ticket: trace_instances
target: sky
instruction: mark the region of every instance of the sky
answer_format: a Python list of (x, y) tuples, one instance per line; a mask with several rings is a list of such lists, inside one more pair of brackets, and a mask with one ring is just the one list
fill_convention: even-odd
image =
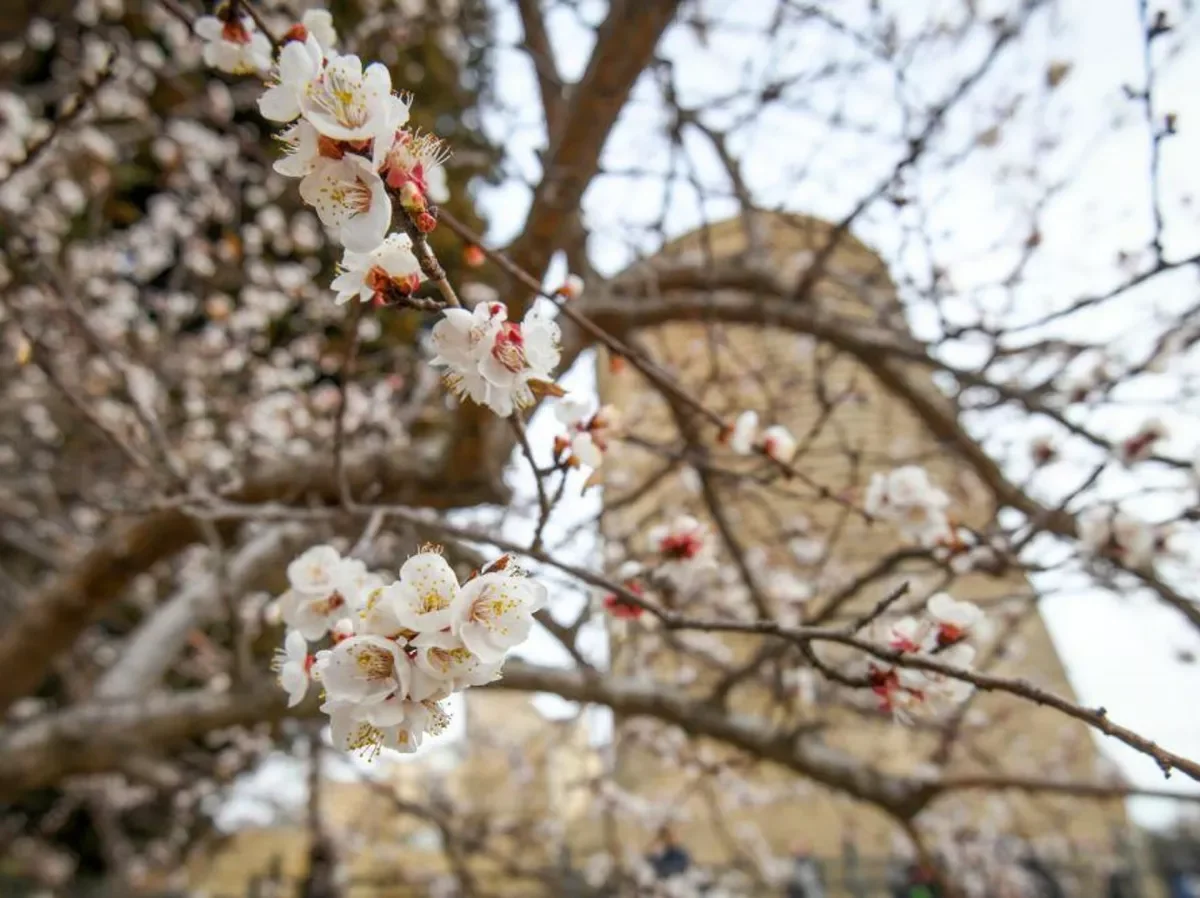
[[(962, 149), (1023, 86), (1044, 77), (1044, 60), (1069, 60), (1071, 73), (1045, 104), (1023, 109), (1004, 126), (996, 150), (977, 149), (951, 173), (924, 171), (917, 187), (934, 211), (926, 224), (931, 246), (918, 248), (905, 241), (893, 215), (867, 213), (854, 234), (879, 251), (894, 273), (918, 278), (936, 260), (969, 308), (998, 309), (1003, 298), (991, 286), (1009, 269), (1042, 187), (1064, 182), (1040, 216), (1042, 248), (1008, 314), (1035, 316), (1121, 278), (1113, 260), (1121, 248), (1145, 246), (1150, 218), (1144, 192), (1148, 145), (1121, 87), (1143, 80), (1135, 0), (1061, 0), (1036, 18), (1020, 50), (1009, 55), (972, 103), (946, 122), (945, 146)], [(1200, 759), (1200, 665), (1182, 666), (1175, 655), (1184, 649), (1200, 655), (1200, 639), (1181, 625), (1177, 615), (1145, 597), (1118, 596), (1058, 578), (1034, 582), (1050, 595), (1041, 608), (1080, 700), (1107, 708), (1111, 718), (1183, 755)], [(857, 79), (811, 83), (803, 100), (816, 110), (840, 109), (849, 125), (838, 134), (805, 115), (767, 115), (733, 139), (754, 195), (761, 205), (837, 219), (893, 167), (900, 128), (889, 82), (876, 71)], [(517, 177), (477, 191), (490, 222), (489, 241), (501, 246), (519, 232), (529, 206), (529, 184), (538, 176), (537, 151), (544, 146), (537, 90), (528, 56), (513, 48), (522, 33), (512, 4), (493, 0), (499, 20), (496, 85), (505, 114), (485, 116), (485, 126), (502, 139)], [(707, 47), (684, 28), (670, 33), (659, 50), (674, 62), (684, 104), (701, 105), (738, 82), (786, 75), (821, 55), (846, 59), (853, 49), (806, 33), (770, 55), (736, 26), (728, 40), (712, 34)], [(1161, 108), (1177, 112), (1181, 132), (1164, 146), (1163, 181), (1169, 185), (1167, 258), (1200, 250), (1200, 229), (1184, 201), (1200, 184), (1194, 163), (1200, 152), (1200, 53), (1175, 57), (1160, 77)], [(661, 181), (608, 178), (588, 191), (584, 205), (592, 264), (603, 274), (613, 274), (656, 245), (629, 224), (654, 220), (660, 210)], [(639, 84), (603, 155), (606, 167), (662, 164), (662, 114), (645, 84)], [(1149, 410), (1164, 413), (1174, 433), (1167, 453), (1190, 459), (1200, 444), (1195, 408), (1179, 406), (1167, 378), (1133, 400), (1109, 423), (1118, 431), (1135, 427)], [(1161, 279), (1121, 313), (1098, 315), (1082, 323), (1089, 335), (1136, 341), (1138, 316), (1194, 300), (1197, 278), (1190, 274)], [(983, 46), (968, 43), (915, 61), (906, 91), (931, 101), (977, 62)], [(575, 80), (585, 66), (593, 33), (570, 14), (560, 11), (547, 21), (565, 78)], [(669, 237), (737, 210), (727, 199), (703, 204), (682, 190), (664, 214)], [(1178, 775), (1167, 784), (1153, 762), (1111, 740), (1099, 743), (1136, 786), (1200, 790)], [(703, 6), (731, 24), (761, 24), (775, 0), (712, 0)], [(718, 161), (705, 146), (689, 143), (696, 179), (717, 186), (724, 180)], [(1176, 804), (1139, 798), (1130, 805), (1135, 819), (1150, 826), (1170, 821)], [(536, 633), (520, 654), (542, 663), (565, 663), (549, 634)], [(556, 519), (559, 530), (596, 512), (599, 500), (595, 492)], [(572, 390), (595, 390), (587, 357), (567, 377)], [(596, 564), (596, 539), (584, 533), (570, 551), (581, 561)], [(540, 413), (530, 427), (534, 445), (549, 443), (555, 424)], [(910, 320), (917, 333), (930, 334), (935, 322), (928, 309), (912, 304)], [(975, 427), (989, 447), (1012, 427), (986, 420)], [(269, 771), (246, 785), (245, 798), (257, 788), (275, 793), (280, 778)], [(584, 0), (579, 7), (583, 22), (597, 22), (605, 4)], [(250, 801), (233, 802), (230, 819), (256, 819)], [(1068, 455), (1056, 475), (1069, 480), (1085, 469)], [(509, 539), (525, 536), (529, 523), (513, 516), (506, 526)], [(531, 479), (518, 470), (514, 480), (520, 494), (532, 496)], [(461, 738), (463, 715), (434, 746)], [(847, 0), (837, 11), (851, 22), (862, 3)], [(566, 270), (557, 260), (545, 283), (560, 284)], [(1066, 138), (1052, 150), (1040, 144), (1049, 132)], [(855, 132), (854, 123), (868, 123), (882, 131), (874, 136)], [(932, 0), (919, 8), (953, 10), (958, 4)], [(964, 345), (953, 361), (969, 363), (974, 349)], [(1200, 24), (1192, 15), (1182, 27), (1194, 37)], [(545, 700), (547, 713), (560, 713), (565, 703)], [(1114, 494), (1128, 488), (1117, 475), (1110, 484)], [(1181, 20), (1178, 3), (1160, 5)], [(1033, 176), (1021, 168), (1032, 158), (1038, 162)], [(1184, 594), (1196, 597), (1196, 586), (1184, 582)], [(1155, 516), (1154, 502), (1138, 511)]]

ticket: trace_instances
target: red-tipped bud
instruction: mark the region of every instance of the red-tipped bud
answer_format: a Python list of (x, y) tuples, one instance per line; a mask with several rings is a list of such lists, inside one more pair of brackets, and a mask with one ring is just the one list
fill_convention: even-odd
[(301, 23), (296, 23), (290, 27), (283, 37), (281, 43), (285, 44), (293, 41), (297, 41), (302, 43), (307, 40), (309, 33), (305, 25)]

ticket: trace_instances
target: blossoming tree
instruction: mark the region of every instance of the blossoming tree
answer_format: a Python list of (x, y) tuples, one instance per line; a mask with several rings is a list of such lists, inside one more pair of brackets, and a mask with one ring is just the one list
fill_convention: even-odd
[[(83, 807), (107, 872), (134, 881), (193, 850), (234, 777), (293, 745), (292, 718), (328, 723), (333, 749), (372, 758), (414, 751), (447, 729), (451, 696), (485, 688), (549, 693), (616, 713), (612, 742), (721, 782), (730, 814), (754, 807), (758, 767), (775, 764), (792, 799), (811, 785), (875, 811), (956, 891), (1031, 888), (1000, 838), (964, 840), (947, 808), (972, 791), (1105, 801), (1145, 791), (1094, 769), (1091, 733), (1147, 757), (1175, 779), (1200, 780), (1200, 763), (1020, 665), (1040, 599), (1085, 586), (1169, 611), (1190, 646), (1200, 625), (1188, 541), (1197, 495), (1189, 425), (1195, 309), (1186, 288), (1196, 263), (1172, 81), (1194, 23), (1140, 3), (1123, 38), (1136, 64), (1116, 99), (1127, 118), (1101, 133), (1143, 143), (1150, 166), (1128, 186), (1140, 223), (1097, 232), (1083, 261), (1064, 248), (1059, 203), (1110, 201), (1071, 128), (1054, 133), (1043, 113), (1110, 102), (1102, 77), (1072, 88), (1072, 63), (1044, 50), (1052, 4), (1020, 1), (995, 11), (918, 12), (772, 2), (735, 14), (708, 3), (612, 1), (593, 22), (573, 3), (364, 3), (338, 22), (326, 10), (233, 0), (207, 12), (180, 0), (82, 3), (63, 24), (33, 18), (3, 49), (17, 86), (0, 95), (6, 356), (0, 762), (5, 840), (58, 862), (73, 839), (60, 823)], [(512, 827), (471, 823), (460, 809), (393, 798), (398, 809), (437, 823), (455, 890), (484, 893), (473, 859)], [(523, 221), (504, 242), (487, 237), (469, 199), (485, 173), (523, 190)], [(586, 784), (598, 813), (657, 826), (672, 810), (640, 803), (611, 762)], [(748, 883), (779, 883), (783, 844), (741, 819), (739, 866)], [(832, 728), (896, 727), (912, 735), (903, 769), (824, 735)], [(595, 848), (588, 881), (652, 890), (636, 844)], [(1034, 705), (1070, 727), (1022, 764), (1003, 756)], [(537, 83), (540, 147), (525, 153), (503, 78)], [(747, 34), (754, 46), (737, 78), (697, 71), (737, 56)], [(1021, 200), (983, 226), (997, 181)], [(160, 819), (168, 806), (187, 817), (150, 836), (136, 818)], [(599, 367), (599, 398), (564, 382)], [(829, 207), (829, 226), (788, 213)], [(879, 260), (851, 232), (879, 239)]]

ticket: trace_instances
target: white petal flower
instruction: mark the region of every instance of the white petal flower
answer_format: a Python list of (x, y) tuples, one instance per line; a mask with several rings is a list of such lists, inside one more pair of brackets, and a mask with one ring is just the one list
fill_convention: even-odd
[(791, 461), (797, 449), (797, 442), (790, 432), (784, 427), (780, 425), (774, 425), (766, 429), (763, 433), (763, 447), (767, 455), (779, 462), (787, 463)]
[(410, 663), (397, 642), (380, 636), (360, 635), (345, 639), (330, 649), (318, 653), (315, 666), (330, 699), (368, 704), (381, 701), (392, 693), (407, 694), (409, 689)]
[(377, 587), (367, 592), (353, 632), (362, 635), (374, 635), (395, 638), (401, 637), (406, 628), (401, 624), (395, 613), (392, 603), (387, 600), (384, 583), (381, 579)]
[(883, 624), (884, 640), (892, 650), (907, 652), (919, 652), (926, 648), (933, 629), (924, 622), (910, 616), (905, 616), (893, 621)]
[(742, 411), (735, 422), (729, 440), (729, 446), (732, 451), (741, 455), (746, 455), (751, 453), (758, 435), (758, 427), (759, 419), (757, 413), (752, 410)]
[(379, 727), (372, 724), (365, 719), (359, 706), (351, 702), (328, 700), (321, 706), (321, 710), (329, 716), (332, 744), (337, 748), (346, 752), (360, 753), (370, 758), (377, 756), (388, 740), (388, 735)]
[(319, 639), (352, 613), (345, 598), (338, 591), (332, 591), (326, 594), (308, 594), (292, 590), (280, 598), (281, 616), (286, 626), (299, 632), (304, 639), (312, 641)]
[(293, 630), (288, 633), (282, 650), (277, 650), (275, 663), (278, 671), (280, 684), (289, 696), (288, 706), (293, 707), (301, 702), (306, 694), (310, 680), (310, 668), (313, 660), (307, 651), (307, 644), (303, 636), (297, 631)]
[(516, 409), (531, 405), (535, 398), (529, 380), (549, 381), (560, 356), (558, 326), (542, 312), (535, 308), (520, 325), (507, 321), (507, 310), (502, 303), (479, 303), (469, 317), (461, 310), (447, 310), (447, 316), (435, 326), (432, 338), (437, 354), (430, 364), (449, 368), (445, 381), (456, 394), (469, 396), (472, 400), (489, 406), (499, 417), (507, 417)]
[[(973, 692), (974, 686), (970, 682), (931, 671), (923, 671), (922, 687), (925, 698), (936, 711), (944, 707), (958, 705)], [(931, 657), (938, 661), (952, 667), (968, 670), (972, 667), (976, 651), (970, 644), (958, 643)], [(901, 682), (904, 683), (907, 670), (901, 669)]]
[(301, 121), (285, 130), (278, 138), (285, 148), (285, 155), (274, 162), (273, 167), (275, 171), (288, 177), (303, 177), (311, 172), (321, 158), (318, 132), (307, 122)]
[(385, 589), (385, 599), (390, 605), (396, 617), (404, 627), (419, 632), (437, 631), (450, 626), (452, 621), (452, 606), (459, 593), (458, 577), (440, 553), (434, 552), (421, 552), (407, 559), (400, 571), (400, 579)]
[(486, 663), (466, 648), (460, 639), (451, 633), (437, 631), (422, 633), (411, 642), (417, 649), (415, 660), (417, 667), (435, 680), (447, 683), (455, 691), (492, 682), (500, 678), (501, 661)]
[(571, 442), (571, 453), (583, 464), (593, 468), (599, 468), (603, 462), (603, 453), (596, 444), (591, 433), (586, 431), (575, 434)]
[(1153, 529), (1144, 522), (1118, 509), (1108, 506), (1094, 506), (1081, 513), (1078, 518), (1078, 532), (1081, 545), (1089, 554), (1108, 557), (1131, 569), (1143, 567), (1152, 560), (1155, 550), (1155, 537)]
[(1155, 536), (1153, 530), (1147, 523), (1118, 510), (1112, 520), (1112, 539), (1114, 546), (1113, 554), (1127, 567), (1134, 569), (1144, 567), (1152, 560), (1155, 550)]
[(715, 568), (712, 543), (707, 528), (695, 518), (689, 515), (681, 515), (668, 525), (658, 525), (648, 532), (649, 549), (658, 555), (658, 562), (653, 571), (655, 575), (670, 581), (679, 589), (686, 590), (696, 585), (699, 579), (713, 572)]
[(270, 67), (272, 50), (269, 39), (257, 30), (251, 18), (242, 17), (229, 21), (223, 21), (213, 16), (204, 15), (196, 19), (193, 26), (195, 34), (204, 41), (203, 56), (206, 65), (231, 74), (241, 75), (267, 71)]
[(440, 735), (448, 726), (450, 722), (449, 715), (436, 700), (405, 702), (405, 713), (402, 720), (388, 729), (387, 746), (402, 753), (415, 752), (422, 742), (425, 735)]
[(522, 331), (524, 336), (526, 361), (531, 371), (531, 376), (546, 380), (550, 379), (552, 370), (559, 364), (561, 353), (560, 341), (561, 333), (559, 326), (550, 316), (549, 308), (542, 305), (535, 305), (533, 309), (527, 314), (522, 324)]
[[(546, 589), (509, 566), (508, 555), (491, 564), (490, 571), (460, 589), (454, 572), (439, 553), (427, 547), (406, 561), (397, 581), (387, 587), (357, 559), (341, 557), (331, 546), (316, 546), (291, 563), (288, 574), (293, 584), (313, 591), (304, 593), (294, 588), (284, 599), (293, 603), (290, 611), (284, 602), (284, 619), (303, 617), (295, 610), (336, 598), (340, 612), (355, 611), (330, 625), (328, 618), (311, 611), (289, 633), (274, 663), (292, 706), (302, 701), (311, 680), (319, 680), (325, 695), (321, 710), (329, 716), (335, 746), (373, 756), (386, 748), (404, 752), (415, 750), (427, 733), (439, 734), (450, 720), (439, 703), (457, 691), (498, 680), (506, 651), (527, 636), (533, 624), (533, 613), (545, 603)], [(315, 619), (313, 639), (331, 630), (333, 647), (309, 656), (303, 624)]]
[(453, 606), (452, 632), (460, 638), (465, 647), (486, 663), (502, 660), (508, 649), (525, 640), (533, 625), (533, 613), (543, 606), (546, 600), (546, 588), (530, 578), (506, 572), (482, 574), (461, 588)]
[(582, 423), (591, 417), (592, 401), (587, 397), (573, 393), (569, 393), (557, 401), (554, 406), (554, 413), (559, 422), (569, 426)]
[(331, 284), (336, 293), (336, 304), (343, 304), (354, 298), (366, 302), (393, 284), (410, 293), (419, 285), (422, 275), (419, 262), (412, 250), (411, 239), (405, 233), (394, 233), (387, 236), (383, 243), (370, 252), (362, 253), (346, 250), (340, 267), (341, 271)]
[(395, 126), (390, 73), (382, 63), (373, 63), (364, 70), (360, 59), (355, 54), (331, 55), (320, 74), (307, 89), (300, 103), (302, 113), (321, 134), (334, 140), (355, 142), (369, 140)]
[(323, 51), (330, 51), (337, 42), (338, 36), (332, 20), (332, 14), (326, 9), (311, 9), (304, 12), (301, 22), (308, 34), (316, 40)]
[(391, 221), (392, 207), (383, 182), (365, 159), (352, 153), (340, 159), (320, 158), (311, 172), (304, 177), (299, 188), (302, 198), (315, 208), (323, 223), (336, 231), (339, 240), (349, 250), (366, 253), (378, 247), (384, 240)]
[(335, 587), (342, 562), (341, 554), (331, 545), (316, 545), (305, 551), (288, 565), (287, 574), (289, 584), (293, 590), (309, 594), (326, 594)]
[(7, 173), (10, 167), (3, 163), (14, 163), (25, 159), (27, 147), (35, 132), (35, 121), (25, 100), (13, 93), (0, 91), (0, 121), (4, 121), (4, 128), (0, 130), (0, 177)]
[(337, 573), (335, 589), (344, 596), (350, 608), (360, 611), (365, 608), (370, 595), (376, 590), (383, 586), (383, 579), (378, 575), (368, 570), (364, 562), (355, 558), (343, 558)]
[(575, 300), (582, 296), (585, 286), (583, 278), (577, 274), (572, 274), (568, 275), (558, 292), (564, 299), (571, 300)]
[(491, 339), (507, 318), (507, 308), (501, 303), (478, 303), (471, 313), (463, 309), (451, 308), (445, 310), (442, 318), (433, 327), (431, 338), (436, 355), (429, 363), (434, 366), (450, 367), (457, 370), (475, 366), (482, 355), (491, 344)]
[(949, 536), (950, 529), (945, 510), (949, 504), (949, 497), (930, 482), (927, 472), (919, 466), (905, 466), (886, 473), (878, 472), (873, 475), (864, 499), (864, 510), (869, 514), (880, 519), (894, 522), (904, 536), (926, 546), (932, 546)]
[(322, 49), (316, 38), (310, 35), (305, 41), (290, 41), (281, 49), (274, 81), (258, 101), (260, 112), (268, 120), (280, 122), (292, 122), (301, 115), (301, 101), (308, 93), (314, 82), (321, 75), (323, 60)]
[(973, 634), (974, 629), (984, 621), (984, 614), (975, 604), (956, 600), (944, 592), (935, 594), (927, 602), (926, 609), (937, 624), (939, 642), (944, 645), (956, 643)]

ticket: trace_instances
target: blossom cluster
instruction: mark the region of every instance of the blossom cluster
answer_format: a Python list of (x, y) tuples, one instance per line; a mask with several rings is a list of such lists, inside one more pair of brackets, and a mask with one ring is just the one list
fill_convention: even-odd
[(707, 527), (692, 515), (681, 515), (669, 523), (656, 525), (647, 534), (648, 547), (655, 557), (654, 574), (679, 590), (685, 590), (695, 585), (698, 579), (712, 572), (716, 567), (715, 552), (712, 537)]
[[(957, 668), (971, 669), (977, 649), (970, 640), (978, 640), (984, 635), (986, 621), (981, 610), (971, 603), (958, 601), (945, 593), (937, 593), (929, 599), (922, 614), (876, 623), (872, 635), (894, 652), (935, 661)], [(904, 722), (923, 709), (934, 713), (962, 702), (974, 689), (969, 682), (939, 673), (873, 659), (868, 665), (868, 679), (882, 709)]]
[[(270, 72), (270, 81), (258, 104), (263, 117), (286, 126), (280, 137), (287, 154), (273, 165), (277, 173), (299, 179), (299, 194), (345, 249), (339, 272), (332, 284), (339, 305), (354, 299), (384, 303), (409, 297), (419, 288), (426, 269), (414, 248), (413, 237), (432, 232), (437, 223), (435, 203), (445, 202), (449, 196), (444, 166), (448, 152), (439, 138), (408, 127), (412, 96), (394, 92), (390, 72), (382, 63), (365, 64), (356, 54), (340, 54), (332, 47), (338, 38), (326, 11), (312, 11), (286, 34), (276, 65), (270, 66), (269, 43), (248, 19), (205, 17), (198, 32), (206, 41), (204, 56), (210, 65), (232, 73)], [(550, 376), (560, 357), (558, 326), (537, 307), (521, 323), (509, 322), (503, 302), (484, 302), (471, 312), (451, 306), (433, 330), (434, 366), (447, 368), (446, 381), (452, 390), (506, 417), (532, 404), (537, 396), (563, 395)], [(582, 292), (582, 280), (572, 275), (559, 293), (566, 299)], [(407, 227), (391, 231), (397, 214), (407, 219)]]
[(509, 417), (515, 410), (531, 406), (538, 396), (563, 396), (563, 391), (553, 383), (551, 371), (558, 364), (560, 356), (560, 330), (544, 307), (536, 305), (520, 324), (508, 321), (506, 304), (499, 302), (480, 302), (472, 312), (450, 307), (432, 330), (432, 342), (436, 354), (430, 364), (446, 369), (446, 382), (453, 392), (490, 408), (501, 417)]
[(1078, 517), (1078, 529), (1079, 539), (1084, 551), (1093, 556), (1111, 559), (1130, 569), (1144, 568), (1152, 562), (1156, 555), (1166, 552), (1169, 533), (1153, 526), (1116, 507), (1105, 505), (1097, 505), (1084, 510)]
[(750, 409), (741, 413), (726, 436), (728, 445), (738, 455), (750, 455), (757, 447), (769, 457), (781, 463), (786, 464), (791, 462), (797, 450), (797, 442), (789, 430), (781, 425), (774, 425), (759, 431), (759, 419), (757, 413)]
[(424, 276), (408, 232), (391, 232), (396, 202), (422, 234), (433, 230), (437, 219), (429, 204), (446, 201), (448, 193), (443, 163), (448, 153), (440, 140), (407, 127), (412, 96), (393, 92), (390, 71), (381, 63), (364, 64), (357, 55), (338, 53), (334, 48), (337, 38), (327, 10), (312, 10), (286, 34), (276, 63), (272, 66), (269, 41), (247, 18), (206, 16), (197, 21), (197, 32), (206, 42), (204, 58), (212, 66), (234, 74), (270, 73), (270, 80), (257, 105), (264, 118), (287, 126), (279, 136), (287, 154), (273, 165), (280, 174), (299, 179), (299, 194), (345, 249), (340, 272), (333, 283), (339, 304), (353, 298), (382, 301), (411, 295)]
[(620, 425), (620, 413), (614, 406), (607, 404), (593, 412), (590, 400), (574, 395), (568, 395), (555, 405), (555, 414), (558, 420), (568, 428), (568, 435), (556, 437), (554, 448), (556, 458), (566, 456), (566, 462), (569, 466), (584, 465), (597, 470), (601, 466), (610, 439)]
[(885, 472), (878, 472), (873, 475), (864, 498), (864, 510), (874, 518), (894, 522), (904, 537), (927, 547), (931, 547), (950, 538), (951, 530), (946, 510), (949, 504), (949, 498), (946, 493), (932, 483), (926, 470), (920, 466), (908, 465)]
[[(323, 691), (322, 711), (329, 716), (334, 744), (344, 750), (376, 755), (383, 748), (414, 752), (426, 733), (438, 734), (450, 720), (441, 702), (455, 692), (497, 680), (508, 650), (525, 640), (533, 626), (533, 614), (546, 603), (546, 589), (503, 557), (461, 584), (437, 547), (427, 546), (406, 561), (393, 583), (368, 570), (362, 561), (341, 556), (331, 545), (318, 545), (304, 552), (288, 566), (289, 591), (279, 600), (282, 617), (288, 631), (276, 663), (291, 706), (300, 703), (315, 680)], [(330, 646), (311, 653), (309, 644), (329, 636)]]

